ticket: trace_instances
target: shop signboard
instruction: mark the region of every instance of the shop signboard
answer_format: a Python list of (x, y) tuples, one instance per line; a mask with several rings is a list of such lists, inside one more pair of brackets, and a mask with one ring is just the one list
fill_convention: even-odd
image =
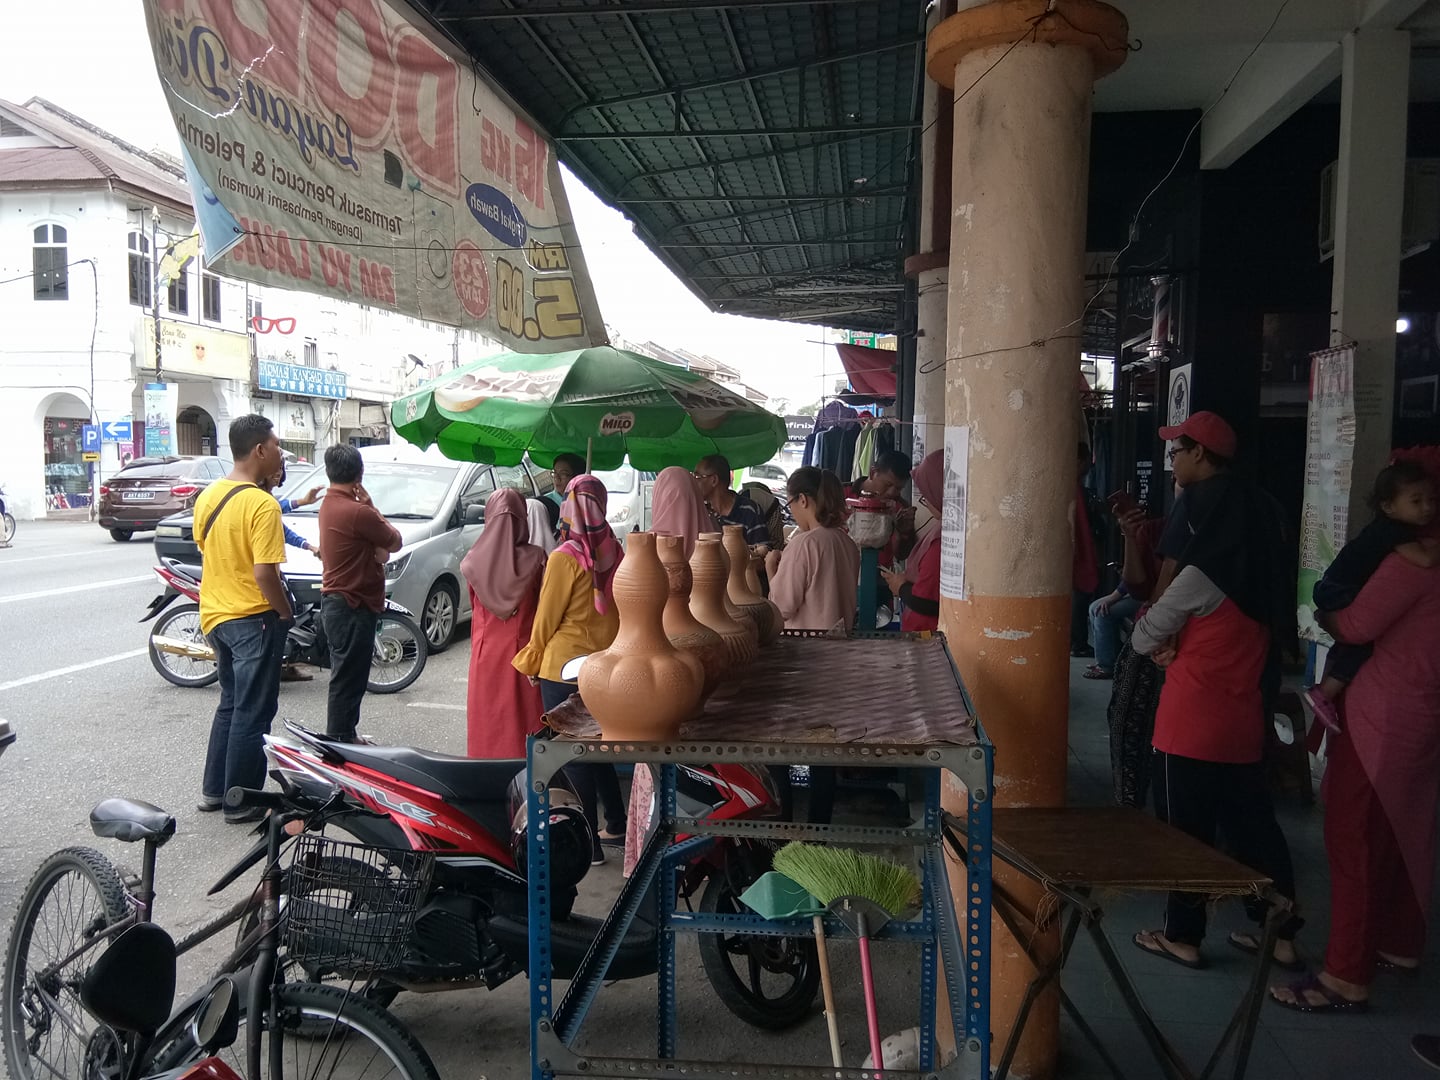
[(301, 396), (330, 398), (343, 400), (347, 395), (347, 383), (345, 373), (273, 361), (263, 360), (257, 364), (257, 382), (260, 389)]
[(388, 308), (424, 320), (474, 328), (509, 350), (548, 353), (603, 343), (605, 332), (550, 142), (487, 78), (398, 0), (340, 4), (325, 0), (143, 0), (151, 46), (193, 188), (208, 266), (233, 277)]
[(898, 339), (892, 335), (846, 331), (846, 343), (849, 344), (889, 351), (898, 351)]
[(146, 457), (167, 456), (176, 454), (175, 428), (178, 405), (178, 383), (145, 383), (144, 394), (145, 422), (145, 452)]
[(316, 442), (314, 412), (311, 403), (303, 401), (253, 399), (251, 403), (252, 411), (271, 420), (275, 427), (277, 436), (282, 442), (301, 443), (312, 443)]
[(793, 415), (787, 414), (784, 418), (786, 426), (787, 441), (796, 442), (804, 442), (815, 428), (815, 416), (795, 414)]
[[(1166, 426), (1177, 426), (1183, 423), (1190, 415), (1192, 409), (1191, 400), (1191, 386), (1192, 364), (1187, 363), (1172, 366), (1169, 373), (1169, 389), (1166, 406)], [(1167, 452), (1164, 459), (1164, 468), (1167, 473), (1173, 469)]]
[(1316, 623), (1312, 589), (1346, 542), (1356, 433), (1356, 411), (1353, 376), (1355, 351), (1353, 344), (1311, 354), (1306, 455), (1297, 602), (1300, 637), (1328, 646), (1332, 640)]
[[(250, 341), (246, 335), (180, 321), (160, 320), (161, 353), (160, 360), (162, 372), (169, 374), (188, 374), (220, 379), (248, 381), (250, 377)], [(152, 369), (155, 362), (155, 320), (143, 319), (145, 344), (136, 364), (140, 370)]]

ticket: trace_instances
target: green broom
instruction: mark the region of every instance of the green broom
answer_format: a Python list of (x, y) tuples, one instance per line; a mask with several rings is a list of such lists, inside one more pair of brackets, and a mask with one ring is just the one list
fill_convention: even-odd
[(880, 930), (894, 915), (911, 909), (919, 900), (920, 882), (911, 870), (884, 859), (845, 848), (829, 848), (792, 841), (775, 853), (773, 867), (809, 892), (856, 932), (858, 938), (873, 1069), (880, 1070), (883, 1061), (869, 944), (870, 935)]

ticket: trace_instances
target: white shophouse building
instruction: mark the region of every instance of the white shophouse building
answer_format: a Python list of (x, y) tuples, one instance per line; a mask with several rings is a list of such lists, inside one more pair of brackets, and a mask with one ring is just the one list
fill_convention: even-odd
[[(180, 162), (163, 153), (142, 151), (40, 98), (19, 106), (0, 101), (0, 477), (13, 513), (24, 519), (87, 506), (95, 479), (81, 439), (84, 424), (131, 420), (132, 441), (102, 444), (99, 476), (112, 475), (128, 457), (144, 454), (145, 383), (157, 381), (152, 292), (156, 253), (195, 231), (190, 196)], [(404, 389), (496, 347), (479, 335), (323, 297), (249, 285), (209, 274), (201, 259), (195, 260), (158, 295), (161, 378), (179, 388), (172, 445), (179, 453), (214, 453), (233, 417), (258, 410), (275, 420), (287, 448), (309, 458), (331, 443), (386, 441), (385, 404)]]

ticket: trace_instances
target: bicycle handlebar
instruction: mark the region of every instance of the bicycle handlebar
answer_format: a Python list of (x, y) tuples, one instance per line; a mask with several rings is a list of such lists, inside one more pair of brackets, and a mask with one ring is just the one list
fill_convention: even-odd
[(274, 810), (284, 810), (290, 807), (290, 802), (283, 793), (250, 789), (236, 786), (229, 789), (224, 798), (224, 806), (226, 810), (235, 811), (256, 807)]

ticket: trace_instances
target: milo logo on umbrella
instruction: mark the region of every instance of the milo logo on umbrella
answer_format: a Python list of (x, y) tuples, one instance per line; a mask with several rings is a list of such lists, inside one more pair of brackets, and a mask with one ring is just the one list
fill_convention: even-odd
[(635, 427), (635, 416), (631, 411), (621, 413), (607, 413), (600, 419), (599, 432), (602, 437), (627, 434)]

